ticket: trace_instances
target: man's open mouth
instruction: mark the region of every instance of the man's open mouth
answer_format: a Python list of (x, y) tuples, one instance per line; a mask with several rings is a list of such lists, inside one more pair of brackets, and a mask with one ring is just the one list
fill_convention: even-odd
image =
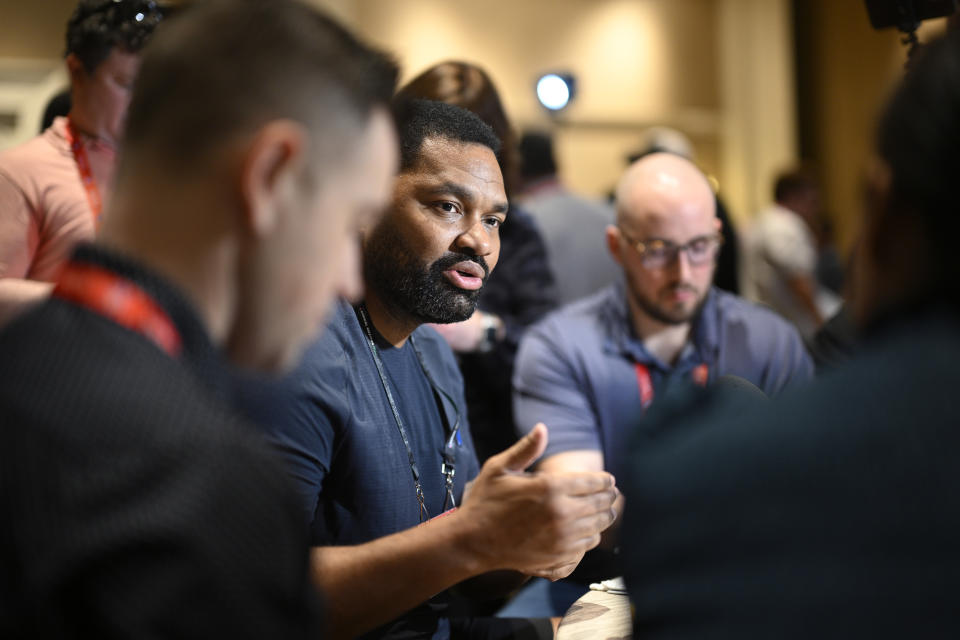
[(472, 261), (467, 260), (455, 264), (451, 267), (443, 272), (444, 276), (456, 287), (467, 290), (476, 290), (481, 288), (486, 274), (482, 266)]

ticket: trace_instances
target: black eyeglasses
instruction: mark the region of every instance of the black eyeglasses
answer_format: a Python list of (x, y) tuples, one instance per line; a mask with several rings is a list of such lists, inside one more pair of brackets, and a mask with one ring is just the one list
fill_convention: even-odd
[(711, 234), (696, 237), (681, 246), (663, 239), (653, 239), (641, 241), (633, 239), (624, 231), (622, 227), (618, 227), (623, 237), (639, 254), (643, 267), (650, 269), (661, 268), (674, 262), (682, 251), (686, 253), (688, 261), (694, 266), (702, 266), (714, 261), (723, 242), (722, 236), (718, 234)]

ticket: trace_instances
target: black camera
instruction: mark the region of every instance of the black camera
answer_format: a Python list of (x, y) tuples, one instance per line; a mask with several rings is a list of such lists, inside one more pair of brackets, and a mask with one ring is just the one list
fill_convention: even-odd
[(923, 20), (952, 15), (957, 9), (957, 0), (866, 0), (867, 9), (872, 27), (876, 29), (895, 27), (902, 32), (909, 33), (915, 30)]

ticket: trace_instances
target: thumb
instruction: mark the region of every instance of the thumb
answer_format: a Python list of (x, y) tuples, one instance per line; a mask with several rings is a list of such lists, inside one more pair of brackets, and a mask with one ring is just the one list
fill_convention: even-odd
[(502, 467), (506, 471), (522, 472), (542, 455), (546, 448), (548, 438), (547, 429), (543, 423), (537, 423), (533, 430), (508, 449), (502, 452), (496, 456), (497, 465)]

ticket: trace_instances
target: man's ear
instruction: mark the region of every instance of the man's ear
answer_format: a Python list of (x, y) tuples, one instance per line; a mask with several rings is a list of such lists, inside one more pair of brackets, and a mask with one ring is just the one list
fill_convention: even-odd
[(605, 230), (605, 236), (608, 249), (614, 261), (618, 264), (622, 266), (623, 264), (621, 253), (621, 234), (618, 228), (613, 225), (608, 225)]
[(292, 196), (305, 165), (308, 141), (306, 129), (298, 123), (288, 120), (277, 120), (264, 125), (246, 146), (240, 176), (240, 190), (244, 209), (242, 224), (252, 235), (259, 236), (267, 235), (277, 224), (283, 209), (281, 205), (282, 201)]
[(84, 80), (88, 74), (81, 60), (73, 52), (67, 55), (65, 60), (67, 67), (68, 74), (72, 87), (76, 87), (76, 85)]

